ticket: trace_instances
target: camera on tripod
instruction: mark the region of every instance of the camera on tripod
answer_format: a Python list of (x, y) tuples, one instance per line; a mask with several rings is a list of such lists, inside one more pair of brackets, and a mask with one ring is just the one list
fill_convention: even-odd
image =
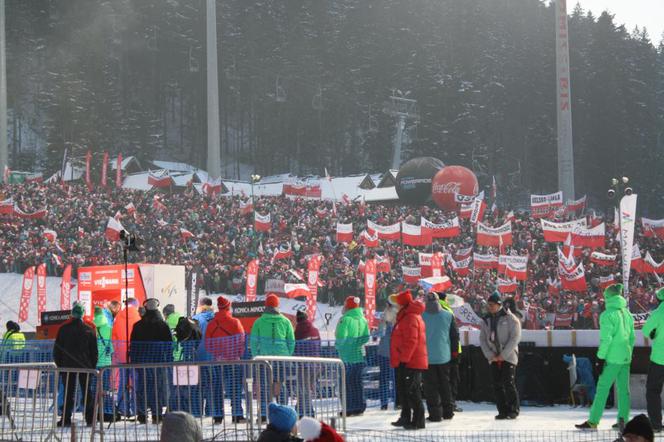
[(129, 251), (138, 251), (140, 246), (144, 241), (134, 233), (129, 232), (126, 230), (122, 230), (119, 236), (124, 248)]

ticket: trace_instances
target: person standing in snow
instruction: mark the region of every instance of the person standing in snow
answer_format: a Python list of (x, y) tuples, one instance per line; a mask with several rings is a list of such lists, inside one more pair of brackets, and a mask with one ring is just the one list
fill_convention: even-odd
[(660, 303), (656, 310), (654, 310), (642, 328), (643, 335), (648, 337), (652, 340), (650, 362), (646, 385), (646, 396), (648, 415), (654, 432), (658, 433), (662, 431), (662, 408), (661, 393), (664, 380), (664, 288), (660, 288), (656, 293), (656, 298)]

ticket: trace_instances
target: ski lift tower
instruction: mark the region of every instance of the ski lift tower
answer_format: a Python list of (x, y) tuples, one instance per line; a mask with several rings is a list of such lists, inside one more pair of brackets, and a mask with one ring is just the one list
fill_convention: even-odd
[(206, 5), (206, 47), (207, 64), (206, 68), (207, 78), (207, 147), (207, 172), (211, 178), (218, 178), (221, 174), (221, 166), (219, 108), (218, 71), (218, 62), (216, 4), (216, 0), (207, 0)]
[(396, 118), (396, 127), (397, 131), (394, 143), (394, 148), (391, 168), (397, 170), (399, 169), (401, 162), (401, 157), (403, 137), (403, 132), (405, 128), (407, 120), (414, 120), (418, 118), (416, 106), (417, 100), (408, 98), (410, 91), (403, 93), (399, 90), (393, 90), (393, 92), (384, 108), (385, 113)]

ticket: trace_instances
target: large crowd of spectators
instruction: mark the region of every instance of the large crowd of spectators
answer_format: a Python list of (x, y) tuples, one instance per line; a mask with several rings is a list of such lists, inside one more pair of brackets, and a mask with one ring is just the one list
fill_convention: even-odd
[[(270, 197), (255, 198), (254, 210), (272, 216), (271, 232), (256, 232), (253, 213), (243, 208), (250, 199), (250, 195), (204, 196), (191, 186), (180, 190), (134, 191), (113, 189), (89, 191), (83, 184), (68, 185), (32, 183), (0, 187), (1, 200), (11, 198), (20, 209), (29, 213), (46, 207), (48, 213), (44, 218), (28, 219), (0, 214), (0, 272), (23, 272), (26, 267), (46, 262), (49, 275), (60, 275), (65, 265), (72, 264), (74, 277), (78, 267), (120, 263), (122, 258), (120, 246), (104, 237), (109, 217), (116, 217), (124, 227), (144, 240), (141, 250), (131, 255), (131, 261), (185, 265), (190, 285), (192, 271), (197, 273), (197, 287), (211, 293), (235, 294), (244, 292), (246, 262), (254, 258), (260, 258), (258, 294), (262, 293), (269, 279), (298, 282), (297, 271), (305, 273), (307, 256), (318, 253), (323, 255), (320, 279), (319, 301), (339, 306), (348, 295), (364, 296), (363, 276), (358, 270), (359, 262), (372, 253), (391, 259), (391, 272), (378, 273), (377, 296), (378, 308), (382, 310), (389, 295), (403, 287), (401, 265), (418, 266), (418, 252), (431, 251), (432, 246), (420, 248), (405, 246), (399, 241), (380, 241), (379, 248), (367, 249), (358, 241), (368, 219), (385, 226), (401, 221), (419, 225), (421, 215), (433, 222), (440, 222), (453, 216), (432, 206), (412, 207), (395, 204), (333, 203), (328, 201)], [(598, 328), (597, 319), (602, 307), (598, 278), (613, 273), (619, 282), (619, 259), (614, 267), (601, 267), (590, 262), (591, 249), (584, 249), (581, 258), (585, 265), (588, 290), (584, 293), (567, 292), (556, 288), (558, 262), (557, 245), (544, 242), (540, 221), (517, 211), (513, 224), (513, 245), (503, 252), (529, 256), (528, 279), (515, 292), (515, 309), (520, 315), (525, 328)], [(460, 277), (446, 264), (446, 272), (454, 282), (454, 292), (465, 299), (478, 313), (486, 310), (485, 298), (496, 289), (496, 271), (471, 269), (470, 275)], [(632, 273), (630, 304), (631, 312), (647, 312), (656, 304), (654, 292), (658, 285), (657, 276)], [(473, 247), (476, 252), (487, 253), (489, 248), (474, 246), (475, 235), (468, 220), (461, 220), (461, 234), (455, 238), (434, 240), (433, 249), (453, 255), (457, 250)], [(644, 254), (647, 249), (658, 260), (664, 249), (661, 239), (645, 237), (638, 225), (635, 240)], [(609, 254), (620, 254), (613, 223), (610, 218), (607, 223), (605, 247), (597, 250)], [(348, 244), (336, 243), (336, 222), (353, 224), (355, 241)], [(495, 214), (487, 212), (485, 222), (490, 225), (501, 224), (506, 212), (502, 210)], [(272, 260), (274, 250), (289, 247), (292, 252), (291, 258)], [(58, 238), (53, 242), (44, 235), (45, 228), (55, 231)], [(189, 231), (195, 236), (184, 239), (180, 229)], [(136, 208), (133, 214), (127, 207), (131, 204)], [(62, 259), (62, 266), (54, 255)]]

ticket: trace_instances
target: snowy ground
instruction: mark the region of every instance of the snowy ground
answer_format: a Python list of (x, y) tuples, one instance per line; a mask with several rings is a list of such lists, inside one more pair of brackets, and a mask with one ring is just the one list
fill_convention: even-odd
[[(519, 418), (511, 421), (496, 421), (494, 418), (497, 413), (495, 406), (489, 403), (460, 402), (459, 406), (465, 411), (456, 414), (452, 420), (439, 423), (427, 423), (427, 428), (433, 430), (488, 430), (492, 429), (507, 430), (534, 430), (544, 428), (549, 429), (553, 428), (561, 430), (574, 428), (574, 424), (580, 423), (586, 420), (588, 416), (589, 408), (573, 408), (569, 406), (537, 407), (522, 407)], [(363, 416), (347, 418), (347, 427), (351, 429), (361, 429), (384, 430), (395, 429), (389, 424), (398, 418), (399, 412), (391, 409), (386, 412), (376, 408), (369, 408)], [(610, 429), (616, 420), (617, 412), (614, 408), (605, 411), (601, 424), (600, 429)], [(646, 411), (633, 411), (632, 415), (638, 414)]]

